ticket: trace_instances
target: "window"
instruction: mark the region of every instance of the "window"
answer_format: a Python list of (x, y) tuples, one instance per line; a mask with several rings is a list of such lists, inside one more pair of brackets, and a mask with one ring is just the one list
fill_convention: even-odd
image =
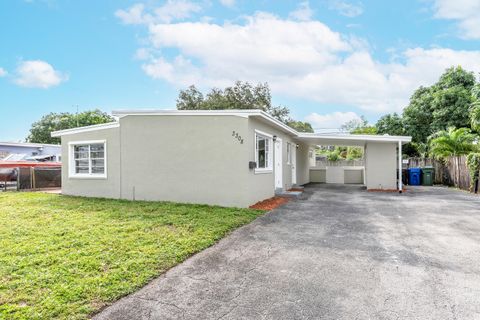
[(70, 143), (71, 156), (70, 167), (70, 177), (83, 177), (87, 178), (89, 177), (96, 178), (94, 177), (105, 178), (106, 176), (106, 145), (105, 141), (93, 141), (89, 142), (78, 142)]
[(268, 171), (272, 170), (272, 138), (267, 135), (261, 134), (257, 132), (255, 136), (256, 138), (255, 159), (257, 171)]
[(287, 164), (291, 164), (291, 145), (288, 141), (286, 145), (287, 153)]

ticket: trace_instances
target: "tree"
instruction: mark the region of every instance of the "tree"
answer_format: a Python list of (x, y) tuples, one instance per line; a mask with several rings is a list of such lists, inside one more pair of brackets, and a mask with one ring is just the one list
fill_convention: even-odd
[(435, 131), (444, 129), (450, 127), (454, 127), (458, 128), (470, 126), (470, 120), (469, 113), (472, 102), (473, 102), (471, 93), (469, 89), (459, 86), (448, 88), (435, 92), (432, 106), (433, 116), (431, 127)]
[(368, 121), (363, 115), (357, 119), (353, 119), (345, 123), (341, 126), (341, 131), (347, 132), (351, 134), (360, 134), (373, 135), (377, 133), (376, 127), (369, 125)]
[(431, 125), (433, 118), (432, 104), (433, 102), (433, 88), (420, 87), (415, 91), (410, 99), (410, 104), (403, 110), (403, 123), (405, 127), (405, 134), (412, 136), (412, 141), (417, 143), (420, 142), (427, 142), (428, 137), (435, 132), (432, 128)]
[(456, 129), (452, 126), (447, 130), (443, 130), (436, 133), (430, 137), (429, 142), (431, 155), (439, 159), (445, 159), (451, 156), (456, 156), (465, 155), (478, 149), (474, 143), (476, 136), (467, 128), (462, 128)]
[(260, 83), (254, 86), (247, 82), (237, 81), (232, 87), (228, 87), (223, 90), (218, 88), (214, 88), (204, 97), (202, 93), (193, 85), (185, 90), (181, 90), (177, 99), (177, 109), (182, 110), (214, 110), (237, 109), (259, 109), (268, 113), (275, 118), (288, 125), (303, 132), (313, 132), (311, 125), (305, 122), (294, 121), (290, 116), (290, 112), (288, 108), (283, 106), (273, 106), (271, 102), (271, 96), (270, 89), (267, 83)]
[(292, 120), (287, 123), (287, 125), (291, 127), (296, 130), (296, 131), (301, 132), (313, 133), (314, 131), (310, 123), (307, 122), (297, 121)]
[(27, 138), (28, 142), (36, 143), (59, 144), (60, 142), (60, 138), (55, 138), (51, 137), (51, 132), (61, 130), (110, 122), (115, 121), (115, 119), (106, 113), (96, 109), (89, 111), (85, 111), (77, 114), (67, 113), (50, 113), (44, 116), (38, 121), (33, 123), (31, 127), (29, 136)]
[(472, 129), (478, 132), (480, 132), (480, 84), (476, 84), (472, 89), (472, 99), (473, 101), (471, 105), (470, 116), (471, 125)]
[(441, 130), (446, 130), (449, 126), (454, 126), (458, 128), (470, 126), (470, 120), (469, 113), (472, 102), (472, 98), (471, 91), (476, 82), (475, 75), (471, 72), (466, 71), (459, 66), (449, 68), (444, 72), (436, 83), (430, 87), (421, 87), (415, 91), (411, 98), (408, 106), (404, 109), (403, 116), (403, 122), (405, 126), (405, 133), (412, 136), (413, 143), (426, 143), (429, 136), (435, 132)]
[(402, 117), (396, 113), (392, 114), (388, 114), (380, 118), (375, 125), (377, 130), (377, 134), (400, 135), (405, 135), (405, 130), (403, 122)]

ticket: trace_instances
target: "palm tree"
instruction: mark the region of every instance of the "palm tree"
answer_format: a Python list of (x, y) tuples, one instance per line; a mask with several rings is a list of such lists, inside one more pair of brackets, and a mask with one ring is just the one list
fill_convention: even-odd
[(443, 130), (436, 133), (429, 137), (430, 152), (433, 157), (440, 159), (445, 159), (451, 156), (459, 156), (467, 154), (478, 149), (477, 145), (473, 143), (476, 141), (476, 136), (467, 128), (463, 128), (455, 129), (454, 127), (450, 127), (447, 131)]

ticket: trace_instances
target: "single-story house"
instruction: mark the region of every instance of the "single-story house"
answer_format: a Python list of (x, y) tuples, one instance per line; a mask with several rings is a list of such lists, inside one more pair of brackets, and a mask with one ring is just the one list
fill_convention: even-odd
[(410, 141), (411, 137), (395, 136), (340, 135), (306, 133), (300, 133), (260, 110), (124, 110), (112, 112), (119, 120), (109, 123), (52, 132), (53, 137), (61, 137), (62, 151), (62, 193), (70, 195), (115, 198), (135, 200), (157, 200), (245, 207), (275, 195), (276, 191), (287, 190), (296, 185), (302, 185), (310, 182), (310, 168), (315, 161), (314, 146), (319, 145), (332, 145), (363, 146), (365, 150), (364, 183), (368, 189), (402, 189), (402, 181), (397, 179), (402, 145)]
[(38, 161), (61, 161), (61, 146), (52, 144), (29, 143), (19, 142), (0, 142), (0, 160), (13, 161), (29, 160)]

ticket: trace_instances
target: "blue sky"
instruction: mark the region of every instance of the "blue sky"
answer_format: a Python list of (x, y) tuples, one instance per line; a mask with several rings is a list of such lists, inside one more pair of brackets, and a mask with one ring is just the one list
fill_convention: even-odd
[(334, 128), (351, 119), (364, 115), (372, 122), (383, 114), (402, 110), (414, 89), (420, 85), (429, 85), (450, 65), (460, 65), (479, 74), (480, 68), (480, 0), (456, 0), (355, 1), (351, 0), (283, 1), (200, 0), (134, 1), (13, 0), (0, 2), (0, 118), (2, 122), (0, 141), (24, 140), (32, 123), (48, 112), (71, 112), (96, 108), (109, 112), (114, 109), (131, 108), (174, 108), (178, 90), (193, 84), (205, 91), (214, 86), (224, 87), (238, 80), (270, 83), (274, 103), (289, 106), (297, 119), (311, 121), (316, 128)]

